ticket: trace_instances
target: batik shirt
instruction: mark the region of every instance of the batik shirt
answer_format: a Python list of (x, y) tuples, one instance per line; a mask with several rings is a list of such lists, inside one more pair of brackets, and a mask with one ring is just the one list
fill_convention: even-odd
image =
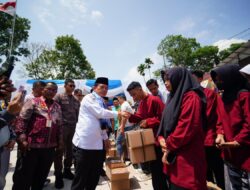
[(27, 101), (24, 105), (20, 113), (20, 116), (16, 125), (16, 131), (17, 135), (25, 134), (30, 148), (47, 148), (56, 147), (61, 139), (61, 128), (62, 114), (60, 105), (54, 101), (52, 105), (48, 108), (45, 102), (44, 97), (38, 97)]

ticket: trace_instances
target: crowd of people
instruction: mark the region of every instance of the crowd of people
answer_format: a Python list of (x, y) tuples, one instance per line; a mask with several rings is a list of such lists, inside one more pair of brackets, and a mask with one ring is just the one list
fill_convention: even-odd
[(154, 132), (156, 160), (134, 165), (134, 169), (140, 167), (144, 173), (151, 176), (153, 189), (158, 190), (207, 190), (207, 181), (212, 182), (222, 189), (231, 190), (245, 190), (250, 189), (250, 84), (249, 63), (243, 70), (237, 64), (227, 64), (214, 69), (210, 72), (211, 78), (216, 85), (214, 89), (205, 88), (201, 86), (204, 73), (197, 70), (191, 71), (181, 67), (174, 67), (160, 73), (166, 88), (164, 93), (159, 90), (159, 86), (156, 79), (150, 79), (146, 84), (147, 89), (143, 89), (142, 85), (138, 82), (134, 81), (127, 86), (126, 90), (133, 99), (134, 105), (129, 102), (124, 94), (120, 94), (112, 98), (112, 106), (107, 96), (109, 81), (105, 76), (97, 78), (90, 94), (84, 95), (81, 89), (75, 89), (74, 79), (65, 79), (64, 93), (57, 93), (58, 87), (56, 83), (39, 81), (34, 82), (31, 94), (24, 97), (23, 92), (19, 92), (11, 101), (6, 101), (15, 90), (12, 81), (0, 75), (0, 98), (4, 103), (3, 110), (0, 115), (0, 135), (7, 129), (8, 139), (4, 141), (1, 135), (0, 162), (0, 190), (4, 189), (9, 162), (9, 155), (16, 142), (18, 146), (17, 160), (13, 177), (13, 185), (12, 190), (41, 190), (49, 182), (48, 175), (52, 165), (54, 162), (55, 188), (60, 189), (64, 187), (63, 177), (72, 181), (71, 190), (94, 190), (98, 184), (100, 175), (106, 175), (103, 166), (106, 156), (106, 152), (110, 147), (110, 137), (115, 138), (117, 154), (124, 162), (130, 159), (126, 152), (125, 133), (132, 130), (151, 128)]

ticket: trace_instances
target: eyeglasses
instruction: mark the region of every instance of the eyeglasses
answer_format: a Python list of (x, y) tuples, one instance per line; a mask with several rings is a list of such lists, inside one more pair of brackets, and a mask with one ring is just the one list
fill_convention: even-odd
[(69, 87), (74, 88), (75, 88), (75, 85), (69, 85)]

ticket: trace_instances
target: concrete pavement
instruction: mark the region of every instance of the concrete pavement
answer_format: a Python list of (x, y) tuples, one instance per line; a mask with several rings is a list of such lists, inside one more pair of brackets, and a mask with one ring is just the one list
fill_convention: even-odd
[[(135, 170), (131, 165), (127, 167), (130, 172), (130, 183), (131, 189), (136, 190), (140, 189), (147, 190), (152, 190), (152, 184), (151, 179), (147, 180), (145, 179), (141, 179), (146, 176), (145, 175), (140, 173), (139, 170)], [(17, 154), (16, 149), (16, 145), (14, 149), (11, 153), (10, 166), (9, 171), (6, 178), (6, 185), (4, 190), (11, 190), (12, 186), (12, 176), (15, 168), (16, 160), (16, 156)], [(111, 188), (110, 181), (105, 177), (101, 177), (99, 181), (99, 185), (97, 186), (97, 190), (110, 190)], [(56, 190), (56, 188), (54, 188), (54, 184), (55, 178), (53, 174), (54, 172), (54, 167), (52, 166), (48, 177), (50, 178), (51, 182), (48, 186), (43, 189), (46, 190)], [(66, 179), (64, 179), (64, 181), (65, 187), (61, 190), (70, 190), (71, 185), (71, 181)]]

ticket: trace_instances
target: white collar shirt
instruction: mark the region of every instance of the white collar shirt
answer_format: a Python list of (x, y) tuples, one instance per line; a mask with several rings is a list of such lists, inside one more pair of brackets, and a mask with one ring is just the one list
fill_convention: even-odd
[(72, 141), (75, 146), (82, 149), (89, 150), (102, 150), (103, 148), (103, 140), (107, 140), (107, 135), (105, 130), (105, 135), (101, 129), (100, 124), (100, 119), (110, 118), (114, 118), (117, 117), (118, 113), (117, 111), (111, 111), (104, 108), (100, 105), (97, 99), (97, 94), (87, 94), (83, 99), (81, 103), (80, 108), (78, 119), (78, 121), (76, 125), (75, 133)]
[(158, 90), (158, 94), (157, 97), (158, 95), (164, 104), (167, 102), (167, 96), (164, 92), (163, 94), (160, 90)]

